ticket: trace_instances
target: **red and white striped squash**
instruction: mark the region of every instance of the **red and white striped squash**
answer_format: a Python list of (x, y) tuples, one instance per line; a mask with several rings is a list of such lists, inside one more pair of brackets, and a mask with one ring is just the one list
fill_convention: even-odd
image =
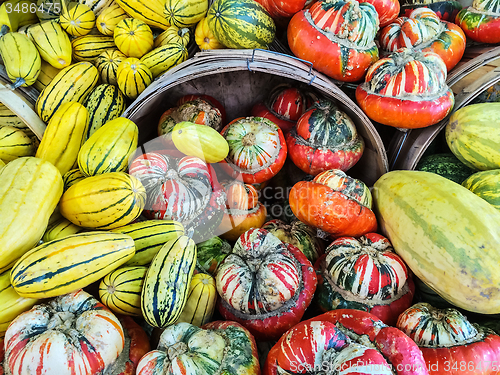
[(224, 212), (225, 194), (219, 183), (212, 167), (199, 158), (188, 156), (178, 159), (159, 153), (146, 153), (134, 159), (129, 168), (129, 173), (141, 181), (146, 189), (147, 196), (145, 208), (143, 214), (150, 219), (162, 219), (173, 220), (182, 223), (187, 233), (193, 232), (193, 238), (197, 243), (211, 238), (221, 221)]
[(258, 117), (240, 117), (230, 122), (221, 132), (229, 145), (229, 153), (225, 160), (232, 170), (232, 176), (239, 179), (240, 174), (244, 183), (250, 184), (261, 183), (268, 180), (278, 173), (283, 166), (287, 155), (287, 146), (281, 129), (274, 123), (266, 118)]
[(258, 228), (253, 228), (241, 235), (238, 239), (232, 251), (219, 266), (215, 275), (217, 290), (219, 294), (218, 308), (225, 319), (238, 322), (244, 326), (254, 335), (257, 340), (275, 340), (291, 327), (299, 322), (310, 303), (316, 288), (317, 279), (311, 263), (299, 249), (292, 245), (283, 243), (276, 237), (264, 229)]
[(366, 311), (376, 316), (388, 325), (395, 325), (399, 315), (411, 305), (415, 289), (409, 270), (402, 259), (395, 253), (388, 239), (376, 233), (369, 233), (358, 238), (348, 237), (342, 237), (335, 240), (328, 246), (323, 256), (319, 258), (315, 265), (318, 277), (318, 286), (316, 294), (318, 305), (323, 312), (338, 309), (356, 309)]
[(397, 327), (407, 334), (420, 348), (429, 370), (429, 375), (487, 375), (500, 374), (499, 362), (500, 358), (500, 337), (494, 331), (469, 322), (465, 316), (457, 310), (452, 308), (442, 309), (437, 309), (427, 303), (417, 303), (402, 313), (397, 322)]
[(466, 37), (461, 28), (453, 23), (442, 21), (435, 12), (427, 8), (417, 8), (410, 13), (408, 17), (400, 17), (390, 24), (381, 30), (379, 37), (381, 49), (391, 52), (394, 52), (402, 48), (408, 48), (417, 50), (435, 52), (443, 59), (449, 71), (460, 61), (465, 51)]
[(405, 48), (393, 53), (389, 56), (379, 60), (371, 66), (367, 73), (363, 84), (358, 85), (355, 93), (357, 102), (363, 111), (373, 120), (385, 125), (408, 129), (428, 127), (435, 124), (447, 116), (454, 106), (454, 95), (451, 89), (446, 85), (447, 70), (446, 65), (440, 56), (435, 53), (418, 51)]
[(287, 37), (289, 46), (294, 55), (311, 62), (315, 69), (337, 80), (348, 82), (355, 82), (362, 79), (370, 65), (379, 59), (378, 49), (375, 43), (375, 38), (379, 28), (379, 20), (377, 12), (374, 6), (368, 3), (359, 3), (355, 0), (321, 0), (316, 2), (308, 9), (303, 10), (295, 14), (290, 21), (287, 30)]
[(16, 375), (66, 374), (79, 375), (92, 375), (102, 373), (116, 360), (124, 348), (124, 331), (117, 317), (89, 294), (81, 290), (60, 296), (43, 304), (35, 305), (32, 309), (21, 314), (10, 324), (5, 335), (5, 360), (4, 365), (7, 374)]

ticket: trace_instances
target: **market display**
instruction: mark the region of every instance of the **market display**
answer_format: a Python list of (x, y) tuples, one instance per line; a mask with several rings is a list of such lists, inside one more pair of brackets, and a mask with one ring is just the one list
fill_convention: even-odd
[[(497, 1), (373, 0), (297, 0), (282, 2), (275, 0), (5, 0), (0, 7), (0, 375), (405, 375), (500, 375), (500, 152), (498, 67), (484, 74), (481, 67), (498, 63), (496, 22), (500, 15)], [(404, 142), (422, 151), (410, 170), (399, 170), (396, 159), (407, 157)], [(478, 82), (457, 85), (462, 75), (477, 71)], [(417, 134), (428, 134), (424, 143)]]

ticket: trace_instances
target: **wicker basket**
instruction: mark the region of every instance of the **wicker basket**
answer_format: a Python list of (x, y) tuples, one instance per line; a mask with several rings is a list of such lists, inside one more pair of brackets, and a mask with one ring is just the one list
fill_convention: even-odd
[(249, 116), (252, 105), (265, 99), (269, 91), (278, 84), (285, 83), (308, 85), (319, 94), (337, 102), (338, 106), (352, 118), (365, 141), (366, 147), (362, 158), (348, 173), (353, 176), (360, 179), (370, 186), (383, 174), (388, 171), (388, 163), (385, 149), (381, 139), (370, 120), (351, 99), (327, 78), (312, 69), (312, 64), (293, 57), (274, 52), (261, 50), (216, 50), (197, 53), (194, 57), (171, 69), (150, 85), (127, 109), (123, 115), (136, 123), (140, 129), (140, 145), (156, 137), (157, 124), (162, 112), (173, 106), (181, 96), (189, 94), (206, 94), (212, 96), (221, 102), (226, 110), (228, 121), (241, 116)]
[(444, 119), (437, 124), (426, 128), (416, 129), (396, 133), (388, 148), (388, 153), (391, 170), (397, 169), (414, 170), (422, 157), (434, 141), (439, 141), (438, 137), (446, 125), (451, 114), (470, 103), (486, 89), (500, 81), (500, 47), (493, 47), (480, 47), (468, 49), (461, 62), (448, 75), (447, 82), (455, 94), (455, 105), (452, 112)]

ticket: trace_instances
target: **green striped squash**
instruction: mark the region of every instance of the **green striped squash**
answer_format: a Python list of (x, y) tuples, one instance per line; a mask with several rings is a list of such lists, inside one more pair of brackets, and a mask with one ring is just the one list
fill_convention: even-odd
[(59, 205), (60, 213), (74, 224), (85, 228), (102, 229), (112, 229), (124, 226), (138, 218), (145, 204), (146, 194), (144, 187), (136, 178), (124, 172), (111, 172), (86, 178), (78, 182), (65, 191), (61, 198)]
[(500, 169), (491, 170), (478, 172), (473, 174), (463, 181), (462, 185), (495, 207), (495, 208), (500, 210)]
[(187, 48), (183, 43), (177, 42), (170, 42), (154, 49), (150, 52), (144, 55), (141, 60), (149, 69), (155, 78), (162, 74), (171, 68), (187, 60), (188, 56), (188, 52)]
[(49, 242), (53, 240), (63, 238), (83, 231), (84, 229), (72, 223), (68, 220), (61, 216), (61, 218), (52, 223), (48, 225), (46, 230), (42, 238), (42, 242)]
[(116, 0), (116, 2), (129, 16), (143, 21), (150, 26), (156, 27), (165, 30), (170, 26), (165, 17), (164, 10), (164, 0)]
[(72, 46), (68, 35), (61, 27), (57, 20), (48, 20), (29, 27), (27, 30), (27, 35), (34, 43), (42, 59), (46, 61), (54, 67), (58, 69), (69, 67), (72, 61)]
[(129, 57), (121, 62), (117, 70), (116, 76), (118, 87), (125, 96), (131, 100), (135, 99), (150, 85), (153, 80), (153, 75), (149, 68), (140, 59)]
[(71, 170), (67, 172), (62, 176), (64, 185), (64, 191), (65, 191), (70, 187), (79, 181), (82, 180), (87, 177), (81, 172), (79, 168), (77, 168)]
[(102, 12), (112, 4), (114, 0), (79, 0), (77, 1), (81, 4), (87, 5), (94, 13), (96, 17), (100, 15), (101, 13)]
[(125, 266), (140, 266), (149, 265), (154, 257), (165, 243), (184, 234), (184, 229), (181, 223), (171, 220), (147, 220), (140, 222), (134, 223), (121, 227), (112, 230), (113, 232), (126, 234), (132, 237), (135, 242), (136, 252), (133, 258), (128, 261)]
[(373, 188), (374, 209), (381, 231), (388, 237), (394, 248), (417, 277), (446, 300), (456, 306), (466, 310), (483, 314), (493, 314), (500, 313), (500, 251), (500, 212), (491, 205), (464, 187), (437, 174), (418, 171), (393, 171), (385, 174), (376, 181)]
[(137, 147), (138, 141), (138, 129), (134, 122), (123, 117), (120, 117), (108, 122), (94, 132), (81, 148), (78, 155), (78, 166), (82, 173), (87, 176), (92, 176), (112, 172), (119, 172), (127, 170), (129, 157), (133, 154)]
[(166, 19), (169, 24), (181, 28), (195, 26), (199, 21), (205, 17), (208, 9), (208, 0), (165, 0), (165, 15)]
[(34, 156), (35, 149), (30, 138), (23, 130), (8, 126), (0, 127), (0, 159), (6, 162), (11, 161), (20, 157), (29, 156)]
[(117, 49), (109, 49), (109, 50), (102, 52), (97, 58), (94, 63), (98, 70), (101, 78), (102, 83), (114, 85), (117, 85), (117, 73), (118, 67), (121, 62), (127, 58), (124, 54)]
[(275, 23), (263, 6), (253, 0), (216, 0), (211, 6), (207, 14), (207, 21), (210, 29), (218, 41), (230, 48), (242, 49), (267, 48), (270, 43), (274, 40), (276, 29)]
[(16, 262), (11, 271), (11, 281), (14, 288), (20, 296), (34, 298), (49, 298), (72, 292), (85, 287), (100, 279), (113, 270), (117, 268), (133, 256), (135, 249), (133, 240), (128, 235), (106, 232), (86, 232), (72, 235), (45, 243), (29, 251)]
[(147, 323), (154, 327), (163, 328), (175, 323), (179, 317), (186, 303), (190, 285), (195, 266), (196, 258), (196, 246), (193, 240), (184, 235), (169, 241), (159, 250), (159, 251), (153, 259), (146, 275), (141, 296), (141, 309), (144, 317)]
[(116, 47), (113, 37), (109, 36), (99, 35), (85, 35), (76, 38), (71, 41), (73, 52), (73, 59), (78, 62), (85, 61), (93, 63), (101, 53), (105, 51)]
[(445, 129), (445, 135), (448, 146), (454, 155), (467, 166), (475, 170), (488, 170), (500, 168), (500, 123), (498, 119), (500, 116), (500, 103), (480, 103), (478, 104), (472, 104), (462, 108), (453, 113), (448, 122)]
[(190, 285), (186, 303), (179, 318), (176, 323), (182, 322), (186, 322), (194, 325), (200, 327), (211, 320), (214, 312), (217, 295), (215, 284), (215, 279), (210, 275), (202, 273), (197, 273), (192, 278)]
[(95, 66), (88, 62), (79, 62), (61, 70), (54, 78), (49, 85), (44, 88), (37, 99), (35, 106), (36, 111), (39, 116), (44, 122), (48, 122), (59, 107), (63, 104), (72, 101), (82, 103), (90, 92), (91, 92), (97, 83), (99, 76), (98, 71)]
[(100, 283), (99, 288), (99, 297), (102, 303), (116, 313), (134, 316), (141, 316), (141, 294), (146, 274), (148, 267), (138, 266), (129, 267), (123, 266), (111, 272), (104, 277)]
[(124, 96), (116, 86), (108, 84), (102, 84), (95, 87), (95, 88), (83, 103), (89, 113), (89, 127), (85, 139), (87, 139), (98, 129), (108, 122), (120, 116), (124, 112), (126, 105)]

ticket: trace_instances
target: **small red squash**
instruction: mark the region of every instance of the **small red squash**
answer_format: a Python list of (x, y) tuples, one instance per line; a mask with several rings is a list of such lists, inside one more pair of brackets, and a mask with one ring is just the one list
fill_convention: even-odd
[(265, 223), (267, 213), (266, 208), (262, 203), (258, 201), (258, 192), (252, 185), (244, 184), (239, 181), (235, 181), (224, 186), (227, 198), (226, 208), (220, 225), (217, 231), (221, 237), (230, 241), (236, 241), (241, 234), (252, 228), (260, 228)]
[(283, 333), (300, 321), (306, 309), (309, 305), (316, 288), (316, 276), (311, 263), (299, 249), (292, 245), (284, 243), (263, 228), (251, 229), (240, 236), (231, 252), (219, 266), (215, 275), (217, 290), (220, 297), (217, 303), (218, 308), (224, 319), (238, 322), (248, 329), (258, 341), (269, 341), (278, 339)]
[(375, 316), (364, 311), (345, 309), (341, 309), (328, 312), (306, 321), (301, 322), (284, 334), (269, 352), (263, 370), (263, 375), (298, 374), (329, 374), (358, 375), (362, 374), (383, 375), (395, 374), (400, 375), (428, 375), (425, 361), (419, 348), (410, 338), (397, 328), (387, 326)]
[(304, 223), (317, 228), (335, 237), (348, 236), (358, 237), (367, 233), (376, 231), (377, 223), (375, 215), (371, 209), (372, 200), (370, 191), (364, 183), (346, 175), (342, 170), (329, 170), (318, 175), (311, 181), (300, 181), (292, 187), (289, 197), (290, 208), (295, 216)]
[(247, 375), (260, 375), (260, 368), (255, 340), (249, 331), (236, 322), (222, 321), (209, 322), (200, 328), (188, 323), (177, 323), (164, 329), (160, 336), (157, 349), (149, 352), (143, 356), (138, 365), (136, 375), (158, 375), (171, 374), (194, 375), (236, 374)]
[(315, 69), (339, 81), (350, 82), (361, 81), (369, 66), (378, 60), (378, 49), (374, 41), (379, 27), (378, 14), (373, 5), (366, 3), (359, 3), (354, 0), (321, 0), (316, 2), (308, 9), (303, 10), (295, 14), (290, 21), (287, 30), (287, 37), (289, 46), (294, 55), (300, 58), (311, 62)]
[[(394, 21), (398, 16), (400, 12), (400, 2), (397, 0), (368, 0), (366, 2), (372, 4), (375, 8), (377, 12), (379, 19), (379, 23), (380, 27), (384, 27)], [(358, 0), (361, 3), (366, 1), (363, 0)]]
[(455, 22), (457, 25), (461, 27), (467, 37), (474, 41), (482, 43), (500, 43), (500, 3), (495, 0), (475, 0), (470, 7), (464, 8), (456, 15)]
[(382, 49), (390, 52), (394, 52), (402, 48), (410, 48), (416, 50), (435, 52), (443, 59), (449, 72), (460, 60), (465, 52), (466, 38), (461, 28), (453, 23), (441, 21), (435, 12), (427, 8), (417, 8), (410, 13), (408, 17), (399, 17), (394, 22), (382, 29), (379, 35), (380, 45)]
[(417, 51), (404, 48), (374, 63), (368, 71), (364, 83), (358, 86), (355, 93), (357, 102), (363, 111), (373, 120), (385, 125), (407, 129), (428, 127), (435, 124), (447, 116), (454, 106), (454, 95), (451, 89), (446, 84), (447, 71), (446, 64), (436, 53)]
[(296, 87), (289, 84), (280, 84), (274, 88), (268, 96), (266, 101), (255, 104), (252, 108), (251, 115), (257, 117), (263, 117), (270, 120), (280, 127), (284, 134), (285, 134), (293, 128), (300, 117), (312, 104), (317, 98), (311, 91)]
[(401, 313), (396, 326), (414, 340), (421, 350), (431, 375), (487, 375), (500, 374), (500, 337), (494, 331), (471, 323), (457, 310), (452, 308), (444, 309), (437, 309), (426, 303), (418, 303)]
[(401, 5), (401, 16), (409, 17), (408, 16), (414, 9), (423, 7), (428, 8), (434, 11), (441, 20), (450, 22), (454, 22), (457, 14), (462, 9), (462, 5), (459, 1), (451, 0), (444, 0), (446, 1), (438, 0), (402, 0)]
[(376, 316), (386, 324), (394, 326), (397, 321), (399, 315), (411, 305), (415, 289), (414, 283), (404, 262), (394, 251), (388, 239), (376, 233), (369, 233), (358, 238), (348, 237), (342, 237), (335, 240), (328, 246), (323, 256), (318, 259), (315, 265), (318, 277), (318, 286), (315, 298), (322, 312), (344, 308), (361, 310), (369, 312)]
[(103, 305), (83, 290), (56, 297), (45, 304), (36, 305), (31, 309), (21, 314), (10, 323), (5, 335), (5, 360), (4, 364), (6, 373), (11, 375), (54, 374), (92, 375), (102, 373), (113, 364), (123, 350), (125, 341), (123, 328), (118, 318)]
[(362, 156), (365, 146), (364, 140), (358, 133), (354, 122), (330, 100), (323, 99), (314, 103), (300, 118), (297, 123), (296, 128), (291, 130), (286, 137), (288, 154), (295, 165), (308, 174), (315, 175), (330, 169), (339, 169), (346, 171), (355, 165)]
[(129, 167), (129, 173), (141, 181), (146, 189), (147, 197), (143, 215), (150, 219), (161, 219), (174, 220), (182, 223), (187, 233), (192, 232), (194, 242), (203, 241), (213, 237), (215, 232), (221, 221), (224, 213), (225, 194), (219, 183), (212, 167), (199, 158), (188, 156), (178, 159), (159, 153), (146, 153), (134, 159)]
[(230, 122), (221, 132), (223, 136), (229, 144), (229, 153), (225, 160), (231, 170), (230, 172), (235, 179), (242, 179), (244, 183), (249, 184), (261, 183), (268, 180), (278, 173), (282, 167), (286, 159), (287, 151), (286, 143), (281, 129), (274, 123), (266, 118), (256, 117), (240, 117)]

